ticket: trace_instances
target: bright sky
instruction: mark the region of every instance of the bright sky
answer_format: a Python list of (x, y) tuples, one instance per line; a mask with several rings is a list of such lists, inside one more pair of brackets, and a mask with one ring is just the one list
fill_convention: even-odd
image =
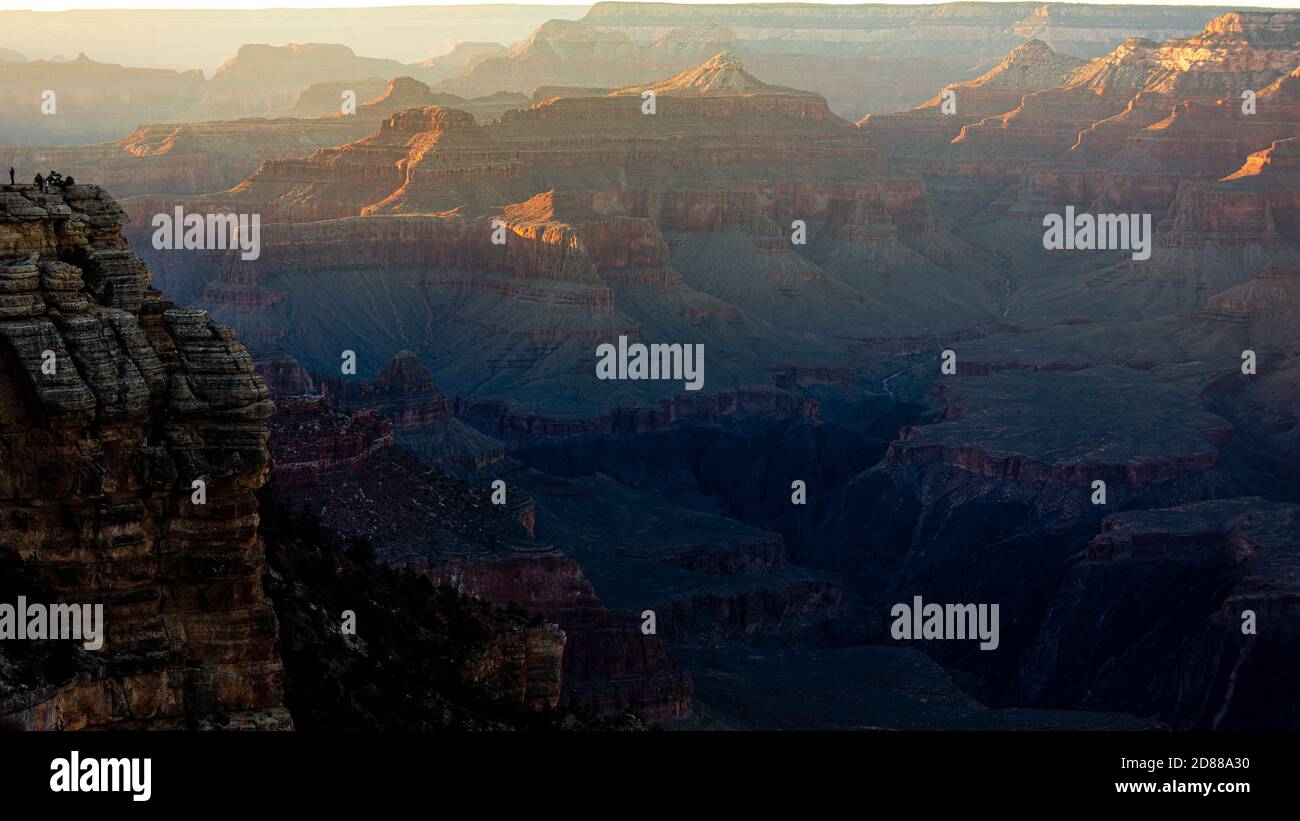
[[(491, 3), (467, 3), (462, 0), (0, 0), (0, 5), (7, 9), (21, 9), (45, 11), (57, 11), (75, 9), (224, 9), (309, 8), (345, 8), (407, 6), (484, 5)], [(1217, 3), (1213, 2), (1181, 3), (1168, 0), (1123, 0), (1123, 5), (1197, 5), (1234, 6), (1232, 2)], [(1295, 8), (1297, 4), (1294, 0), (1256, 0), (1239, 5), (1243, 8), (1256, 7)], [(513, 0), (512, 4), (531, 5), (591, 5), (583, 2), (565, 3), (561, 0)], [(752, 2), (752, 0), (673, 0), (679, 4)], [(821, 0), (827, 4), (854, 4), (858, 0)], [(1073, 0), (1077, 2), (1097, 2), (1097, 0)], [(875, 0), (875, 2), (891, 2), (891, 0)]]

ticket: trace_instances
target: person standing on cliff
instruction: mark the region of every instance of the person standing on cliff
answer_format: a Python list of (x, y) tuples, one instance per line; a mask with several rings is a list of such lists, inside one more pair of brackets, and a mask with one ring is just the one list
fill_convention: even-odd
[(39, 172), (34, 176), (34, 182), (38, 190), (45, 192), (45, 180)]
[(15, 184), (15, 169), (12, 165), (9, 169), (10, 182), (11, 186)]

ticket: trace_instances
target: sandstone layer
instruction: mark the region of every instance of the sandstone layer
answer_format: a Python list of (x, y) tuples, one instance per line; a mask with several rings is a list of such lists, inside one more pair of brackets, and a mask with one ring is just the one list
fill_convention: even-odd
[(274, 611), (262, 588), (263, 551), (255, 492), (269, 477), (268, 419), (275, 410), (246, 350), (202, 311), (172, 307), (150, 288), (148, 270), (120, 237), (125, 213), (98, 187), (77, 185), (56, 194), (39, 194), (31, 186), (6, 187), (0, 194), (0, 270), (4, 285), (0, 332), (4, 408), (0, 418), (0, 492), (4, 500), (0, 529), (5, 547), (51, 577), (59, 601), (103, 604), (107, 638), (70, 680), (37, 690), (5, 688), (2, 712), (8, 725), (31, 728), (192, 726), (217, 721), (287, 728), (292, 724), (282, 704), (283, 677)]

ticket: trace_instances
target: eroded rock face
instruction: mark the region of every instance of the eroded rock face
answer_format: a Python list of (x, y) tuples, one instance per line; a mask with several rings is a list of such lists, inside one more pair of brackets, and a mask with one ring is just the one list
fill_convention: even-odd
[[(4, 723), (29, 728), (145, 727), (202, 724), (215, 720), (287, 729), (291, 724), (281, 698), (283, 672), (278, 650), (276, 617), (261, 587), (263, 553), (255, 494), (270, 471), (267, 420), (275, 409), (244, 348), (202, 311), (174, 308), (149, 287), (149, 272), (119, 236), (126, 215), (99, 187), (81, 185), (44, 195), (27, 185), (0, 189), (0, 498), (0, 542), (50, 576), (61, 601), (104, 604), (107, 641), (76, 676), (62, 685), (32, 692), (10, 682), (0, 698)], [(196, 504), (194, 481), (202, 482), (205, 498)]]

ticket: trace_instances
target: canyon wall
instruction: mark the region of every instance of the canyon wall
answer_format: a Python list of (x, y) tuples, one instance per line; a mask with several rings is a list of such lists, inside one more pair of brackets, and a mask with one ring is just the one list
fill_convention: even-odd
[(44, 195), (27, 185), (0, 190), (0, 368), (4, 406), (0, 416), (0, 494), (5, 502), (0, 532), (5, 548), (49, 576), (59, 601), (103, 604), (107, 631), (103, 650), (87, 652), (73, 676), (37, 689), (8, 691), (0, 701), (6, 724), (29, 728), (201, 726), (215, 721), (287, 729), (292, 723), (282, 704), (283, 667), (279, 656), (275, 613), (262, 588), (263, 551), (255, 492), (266, 481), (270, 464), (267, 420), (275, 409), (247, 354), (227, 329), (212, 323), (202, 311), (172, 307), (149, 287), (148, 271), (120, 238), (126, 216), (101, 188), (79, 185)]

